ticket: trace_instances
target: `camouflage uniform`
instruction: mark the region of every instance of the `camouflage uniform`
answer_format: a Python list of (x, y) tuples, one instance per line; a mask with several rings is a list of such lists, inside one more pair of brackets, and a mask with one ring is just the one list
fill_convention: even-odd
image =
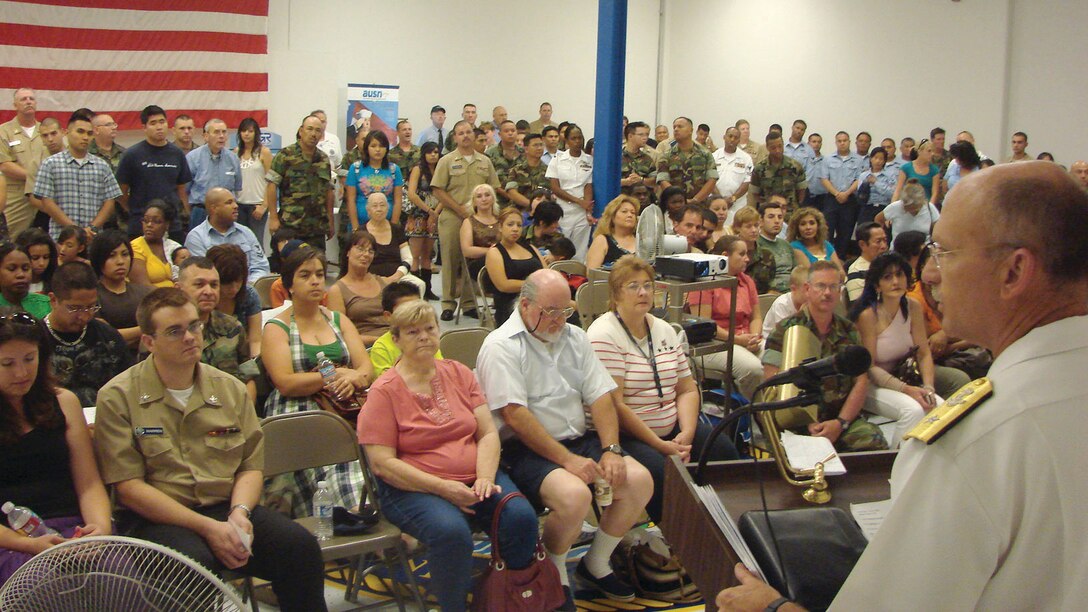
[[(115, 142), (114, 142), (109, 155), (103, 154), (100, 150), (95, 140), (91, 139), (88, 151), (90, 155), (94, 155), (106, 161), (116, 178), (119, 163), (126, 148)], [(105, 224), (105, 227), (112, 228), (122, 228), (127, 230), (128, 214), (121, 206), (114, 206), (113, 211)]]
[[(348, 207), (341, 201), (338, 215), (337, 230), (338, 243), (342, 249), (346, 245), (351, 232), (351, 228)], [(361, 154), (358, 148), (354, 148), (345, 154), (337, 171), (337, 175), (342, 182), (345, 179), (349, 168), (357, 161), (361, 160)], [(407, 177), (405, 174), (405, 182), (407, 182)]]
[(674, 144), (665, 151), (657, 165), (657, 183), (668, 182), (672, 185), (681, 188), (688, 199), (692, 198), (697, 194), (707, 181), (715, 182), (718, 178), (717, 168), (712, 156), (707, 150), (697, 143), (693, 143), (693, 149), (687, 152), (680, 149), (679, 145)]
[(746, 272), (755, 282), (759, 294), (764, 294), (774, 289), (773, 284), (776, 275), (777, 263), (773, 253), (768, 249), (757, 246), (755, 253), (750, 259)]
[[(550, 180), (544, 177), (548, 166), (542, 162), (535, 168), (528, 166), (527, 158), (523, 157), (511, 166), (506, 175), (504, 186), (507, 190), (515, 189), (522, 195), (528, 198), (534, 189), (543, 188), (548, 189), (550, 185)], [(500, 172), (500, 182), (503, 176)]]
[(249, 348), (244, 327), (237, 319), (219, 311), (213, 310), (203, 332), (203, 345), (201, 361), (240, 379), (244, 382), (250, 378), (242, 373), (242, 364), (250, 360)]
[(286, 147), (276, 154), (266, 178), (279, 189), (278, 215), (283, 226), (296, 229), (300, 239), (323, 250), (327, 231), (334, 219), (328, 218), (325, 204), (328, 191), (333, 189), (332, 174), (329, 158), (319, 150), (315, 150), (311, 159), (306, 159), (300, 146), (297, 142)]
[[(787, 329), (796, 325), (801, 325), (809, 329), (820, 341), (820, 353), (816, 358), (824, 358), (834, 355), (847, 346), (861, 344), (860, 335), (855, 324), (834, 313), (829, 333), (822, 337), (806, 306), (796, 314), (780, 322), (766, 340), (765, 352), (762, 359), (764, 364), (780, 367), (782, 362), (783, 339)], [(885, 450), (889, 447), (880, 429), (859, 416), (840, 437), (836, 444), (837, 449), (844, 451)], [(837, 417), (842, 406), (854, 386), (854, 377), (838, 375), (823, 379), (822, 399), (818, 414), (820, 420), (830, 420)]]
[[(657, 170), (657, 165), (653, 156), (643, 150), (639, 150), (634, 156), (629, 151), (623, 146), (621, 160), (621, 180), (633, 173), (635, 173), (644, 178), (651, 177), (656, 178)], [(621, 186), (621, 193), (630, 195), (636, 185)]]
[[(510, 159), (504, 153), (501, 144), (495, 144), (486, 149), (485, 154), (491, 160), (499, 179), (500, 184), (504, 190), (510, 179), (510, 172), (513, 166), (525, 159), (524, 150), (520, 147), (516, 147), (517, 157)], [(510, 200), (501, 194), (496, 194), (499, 206), (503, 207), (511, 204)]]
[(750, 186), (757, 190), (757, 204), (763, 204), (773, 195), (779, 195), (787, 199), (786, 219), (790, 218), (800, 204), (797, 199), (797, 192), (808, 187), (805, 169), (800, 163), (791, 158), (784, 156), (780, 164), (773, 164), (769, 158), (755, 164), (751, 178)]
[[(419, 164), (421, 157), (420, 147), (413, 145), (408, 152), (404, 152), (399, 146), (395, 146), (388, 151), (388, 161), (395, 164), (400, 168), (405, 183), (406, 185), (412, 168)], [(344, 168), (346, 177), (346, 170), (350, 165), (345, 157), (341, 167)], [(353, 161), (359, 159), (357, 155)], [(405, 194), (408, 189), (404, 188)]]

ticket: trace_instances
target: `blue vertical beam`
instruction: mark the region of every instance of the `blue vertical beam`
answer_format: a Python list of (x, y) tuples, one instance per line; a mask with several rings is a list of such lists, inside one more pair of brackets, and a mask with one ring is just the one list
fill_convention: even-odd
[(595, 119), (594, 128), (594, 167), (593, 171), (594, 215), (599, 217), (607, 203), (618, 195), (621, 168), (622, 124), (624, 94), (627, 16), (627, 0), (598, 0), (598, 18)]

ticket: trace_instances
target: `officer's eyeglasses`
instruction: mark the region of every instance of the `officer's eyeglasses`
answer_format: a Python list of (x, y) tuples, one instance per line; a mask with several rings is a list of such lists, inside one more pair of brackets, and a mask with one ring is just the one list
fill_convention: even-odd
[(181, 339), (186, 332), (190, 333), (195, 336), (201, 335), (204, 328), (204, 323), (198, 320), (186, 326), (173, 326), (159, 333), (168, 339), (173, 340)]

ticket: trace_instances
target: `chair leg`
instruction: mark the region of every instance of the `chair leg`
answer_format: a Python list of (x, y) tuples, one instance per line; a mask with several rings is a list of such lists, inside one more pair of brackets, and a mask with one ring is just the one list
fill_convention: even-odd
[(403, 541), (398, 540), (396, 544), (396, 552), (403, 569), (407, 576), (412, 597), (421, 612), (425, 612), (427, 608), (414, 575), (412, 571), (406, 546)]
[(246, 598), (248, 598), (252, 612), (260, 612), (258, 602), (255, 595), (255, 590), (252, 577), (247, 576), (244, 580), (244, 592), (243, 603)]

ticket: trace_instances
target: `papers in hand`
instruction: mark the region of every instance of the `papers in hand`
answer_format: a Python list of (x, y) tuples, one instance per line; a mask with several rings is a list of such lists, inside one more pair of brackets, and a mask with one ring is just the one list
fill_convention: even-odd
[(252, 545), (253, 535), (245, 531), (235, 523), (227, 521), (234, 529), (246, 550), (252, 556)]
[(891, 499), (881, 501), (866, 503), (850, 504), (851, 513), (854, 519), (858, 524), (866, 538), (871, 541), (876, 534), (882, 523), (891, 505)]
[(708, 484), (695, 489), (703, 505), (707, 508), (721, 532), (725, 535), (728, 542), (746, 568), (765, 582), (766, 580), (748, 545), (739, 532), (736, 522), (723, 505), (715, 490)]
[(847, 473), (845, 466), (835, 451), (832, 442), (825, 437), (797, 435), (785, 430), (781, 436), (782, 444), (786, 451), (788, 461), (797, 470), (810, 470), (815, 468), (816, 463), (820, 462), (824, 464), (825, 475), (841, 475)]

